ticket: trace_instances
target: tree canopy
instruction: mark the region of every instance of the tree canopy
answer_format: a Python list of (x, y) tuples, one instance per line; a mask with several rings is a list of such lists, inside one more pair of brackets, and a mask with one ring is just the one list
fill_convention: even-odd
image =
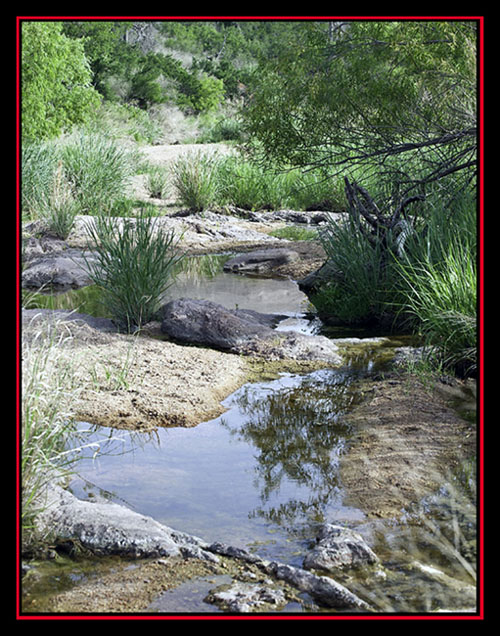
[(472, 21), (351, 21), (347, 22), (303, 22), (300, 39), (284, 41), (276, 58), (267, 60), (259, 69), (260, 76), (246, 110), (246, 125), (248, 133), (259, 140), (263, 157), (285, 165), (304, 166), (324, 166), (330, 173), (352, 167), (377, 170), (379, 177), (400, 185), (406, 192), (459, 173), (467, 180), (473, 180), (476, 166), (476, 24)]
[(99, 93), (91, 86), (91, 71), (84, 52), (82, 41), (68, 38), (62, 32), (62, 22), (41, 22), (29, 21), (22, 23), (21, 78), (22, 136), (26, 139), (44, 139), (58, 135), (73, 124), (83, 122), (89, 117), (93, 109), (100, 101)]

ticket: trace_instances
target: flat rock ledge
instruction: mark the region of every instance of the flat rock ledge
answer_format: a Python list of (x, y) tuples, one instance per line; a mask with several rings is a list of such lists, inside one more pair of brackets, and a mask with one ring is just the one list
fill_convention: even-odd
[[(353, 609), (360, 611), (372, 611), (367, 603), (330, 577), (317, 575), (304, 569), (273, 561), (265, 560), (243, 549), (216, 542), (210, 544), (195, 536), (174, 530), (126, 507), (104, 499), (90, 502), (81, 500), (62, 487), (53, 485), (45, 492), (43, 504), (44, 508), (37, 518), (38, 531), (49, 535), (57, 541), (76, 541), (96, 555), (112, 554), (135, 558), (181, 557), (201, 559), (217, 564), (221, 555), (255, 565), (275, 581), (282, 581), (302, 592), (306, 592), (319, 605), (330, 608)], [(284, 600), (282, 593), (272, 585), (272, 580), (269, 585), (255, 584), (234, 584), (232, 591), (215, 592), (208, 602), (221, 603), (231, 611), (248, 612), (264, 604), (280, 606)]]

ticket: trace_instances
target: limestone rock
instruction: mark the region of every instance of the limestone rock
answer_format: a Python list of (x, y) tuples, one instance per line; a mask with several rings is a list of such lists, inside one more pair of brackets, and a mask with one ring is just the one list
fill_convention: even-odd
[(325, 524), (318, 535), (316, 544), (313, 550), (305, 557), (303, 565), (305, 569), (314, 570), (321, 570), (329, 572), (339, 568), (356, 567), (378, 562), (378, 558), (368, 545), (360, 534), (348, 528), (330, 524)]

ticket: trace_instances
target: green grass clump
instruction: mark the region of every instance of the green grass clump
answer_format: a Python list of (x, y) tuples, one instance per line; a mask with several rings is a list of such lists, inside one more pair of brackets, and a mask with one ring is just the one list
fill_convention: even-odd
[(191, 155), (178, 158), (172, 166), (172, 181), (180, 203), (192, 211), (197, 212), (205, 210), (218, 203), (220, 196), (220, 184), (217, 173), (217, 161), (216, 157), (201, 153), (192, 153)]
[(399, 287), (405, 298), (404, 303), (405, 311), (413, 316), (418, 329), (431, 347), (438, 347), (443, 367), (453, 369), (463, 376), (475, 375), (477, 371), (477, 271), (474, 254), (463, 243), (463, 237), (456, 237), (447, 247), (440, 259), (433, 260), (428, 253), (416, 262), (408, 259), (398, 263), (397, 268), (400, 275)]
[(34, 519), (43, 506), (39, 496), (51, 481), (60, 478), (70, 470), (75, 460), (74, 454), (68, 453), (66, 448), (68, 440), (74, 435), (74, 404), (82, 389), (81, 383), (75, 380), (74, 367), (64, 357), (63, 350), (68, 337), (57, 333), (57, 328), (54, 324), (38, 329), (34, 336), (22, 340), (21, 457), (22, 499), (21, 521), (23, 533), (23, 547), (30, 545), (35, 535)]
[(297, 241), (314, 240), (318, 239), (318, 230), (310, 229), (306, 227), (292, 226), (288, 226), (271, 231), (269, 235), (274, 237), (279, 238)]
[(128, 180), (132, 173), (132, 164), (128, 153), (118, 144), (106, 135), (80, 133), (66, 142), (61, 149), (61, 159), (68, 179), (72, 185), (75, 196), (80, 208), (80, 213), (95, 215), (109, 212), (116, 201), (123, 197), (128, 187)]
[(119, 327), (130, 333), (153, 319), (160, 306), (163, 294), (173, 282), (173, 276), (176, 266), (183, 257), (177, 246), (178, 240), (172, 231), (164, 231), (159, 226), (158, 220), (142, 213), (135, 219), (116, 219), (104, 216), (97, 217), (87, 227), (90, 240), (94, 245), (93, 249), (96, 259), (87, 261), (88, 273), (93, 282), (101, 288), (102, 294), (101, 298), (108, 313)]
[(47, 142), (41, 143), (24, 143), (22, 147), (21, 158), (21, 202), (23, 219), (37, 219), (40, 210), (45, 208), (50, 195), (58, 159), (58, 155), (54, 144)]
[(332, 274), (328, 280), (324, 281), (311, 300), (323, 317), (350, 324), (389, 324), (403, 326), (421, 335), (431, 351), (440, 351), (435, 358), (438, 365), (462, 376), (474, 376), (477, 370), (477, 318), (476, 213), (473, 199), (462, 193), (453, 210), (446, 209), (437, 201), (429, 202), (428, 207), (416, 217), (407, 222), (404, 241), (399, 241), (400, 234), (386, 244), (377, 241), (371, 242), (360, 230), (352, 214), (346, 222), (340, 222), (332, 217), (320, 234)]

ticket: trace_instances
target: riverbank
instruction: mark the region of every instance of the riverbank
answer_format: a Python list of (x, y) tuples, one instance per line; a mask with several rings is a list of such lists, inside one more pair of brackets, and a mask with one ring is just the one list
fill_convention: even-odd
[[(255, 327), (255, 333), (264, 337), (265, 348), (246, 341), (231, 351), (200, 344), (197, 338), (206, 331), (200, 325), (211, 318), (205, 303), (196, 318), (198, 322), (191, 341), (178, 342), (164, 333), (161, 322), (150, 323), (134, 336), (117, 333), (108, 319), (43, 310), (23, 311), (22, 339), (26, 344), (40, 342), (42, 333), (58, 343), (61, 364), (71, 366), (82, 388), (74, 405), (75, 419), (100, 427), (145, 433), (173, 427), (194, 428), (225, 413), (224, 400), (247, 383), (278, 378), (283, 373), (303, 375), (319, 369), (349, 368), (368, 342), (367, 362), (373, 364), (371, 357), (384, 361), (384, 373), (357, 380), (357, 400), (345, 417), (351, 433), (339, 466), (331, 464), (327, 472), (339, 471), (346, 503), (367, 519), (398, 524), (407, 511), (435, 493), (466, 462), (475, 460), (476, 426), (455, 410), (457, 400), (475, 406), (474, 383), (436, 378), (429, 384), (399, 368), (386, 366), (403, 342), (387, 344), (386, 339), (344, 341), (340, 345), (331, 340), (327, 358), (317, 355), (318, 349), (303, 352), (283, 347), (283, 332), (274, 331), (269, 340), (269, 325)], [(106, 557), (89, 555), (91, 565), (78, 576), (79, 558), (63, 563), (67, 542), (51, 536), (53, 559), (29, 572), (23, 585), (27, 595), (24, 600), (26, 612), (81, 613), (167, 611), (150, 607), (168, 590), (174, 595), (192, 580), (193, 589), (213, 589), (220, 580), (261, 585), (271, 576), (240, 559), (221, 556), (218, 562), (174, 556), (107, 563)], [(217, 211), (196, 215), (173, 210), (157, 219), (159, 226), (179, 232), (188, 255), (228, 253), (249, 257), (240, 269), (231, 270), (231, 277), (252, 274), (254, 251), (260, 251), (257, 273), (273, 278), (297, 281), (317, 270), (324, 263), (324, 251), (317, 241), (287, 241), (274, 238), (269, 232), (286, 223), (281, 215), (247, 218)], [(75, 254), (86, 246), (85, 225), (91, 218), (79, 216), (73, 232), (64, 242), (34, 235), (25, 243), (27, 259), (22, 279), (39, 282), (60, 280), (76, 287), (88, 285), (80, 278), (82, 271)], [(30, 584), (46, 569), (49, 589), (59, 567), (75, 580), (65, 589), (44, 593), (43, 608), (32, 601), (42, 594)], [(282, 593), (291, 611), (324, 611), (301, 600), (293, 586)], [(233, 318), (243, 319), (240, 311), (225, 312), (237, 333), (245, 323), (232, 323)], [(286, 259), (273, 261), (269, 254), (286, 249)], [(272, 605), (258, 605), (249, 611), (274, 611)], [(192, 606), (211, 612), (199, 597)], [(293, 430), (289, 427), (286, 440), (293, 446)], [(71, 249), (71, 259), (62, 258)], [(177, 607), (184, 607), (179, 596)]]

